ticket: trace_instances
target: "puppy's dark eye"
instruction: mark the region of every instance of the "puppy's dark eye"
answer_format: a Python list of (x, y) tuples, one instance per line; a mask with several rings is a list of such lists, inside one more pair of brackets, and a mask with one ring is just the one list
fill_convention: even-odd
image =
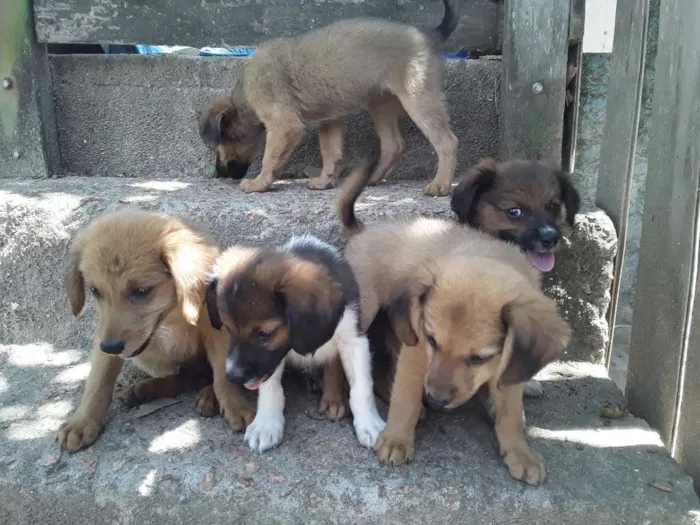
[(467, 365), (479, 365), (483, 364), (487, 362), (493, 358), (493, 355), (487, 356), (472, 355), (464, 360)]
[(521, 208), (515, 207), (510, 209), (507, 212), (509, 218), (514, 219), (519, 219), (523, 217), (524, 216), (524, 212)]
[(547, 211), (554, 215), (558, 215), (561, 209), (561, 204), (557, 202), (553, 201), (548, 203), (547, 207)]
[(96, 287), (92, 287), (91, 286), (90, 291), (95, 298), (99, 299), (102, 297), (100, 292)]
[(438, 344), (434, 337), (430, 335), (429, 335), (426, 337), (427, 341), (433, 349), (438, 349)]
[(142, 300), (148, 297), (154, 288), (135, 288), (130, 293), (130, 300)]
[(259, 330), (257, 332), (257, 337), (260, 342), (264, 343), (269, 341), (274, 337), (276, 330), (267, 331)]

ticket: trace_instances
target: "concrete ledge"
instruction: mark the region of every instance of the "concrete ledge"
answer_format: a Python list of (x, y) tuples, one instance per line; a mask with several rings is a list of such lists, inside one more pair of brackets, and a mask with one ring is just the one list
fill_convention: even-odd
[[(113, 55), (52, 55), (50, 59), (58, 137), (62, 165), (56, 168), (58, 172), (80, 175), (166, 177), (183, 174), (206, 177), (214, 157), (198, 137), (197, 115), (212, 99), (230, 92), (244, 59), (168, 56)], [(499, 139), (499, 114), (498, 101), (502, 62), (483, 60), (447, 60), (445, 64), (445, 88), (453, 130), (460, 140), (458, 157), (464, 170), (482, 157), (497, 154)], [(404, 127), (408, 153), (394, 170), (393, 179), (419, 178), (428, 182), (436, 171), (436, 155), (420, 131), (407, 119)], [(345, 134), (346, 150), (344, 165), (350, 167), (379, 146), (368, 112), (353, 114), (347, 121)], [(311, 128), (295, 151), (287, 167), (287, 174), (302, 177), (306, 164), (321, 166), (317, 134)], [(251, 169), (251, 174), (259, 172), (259, 161)], [(14, 172), (8, 169), (1, 177), (12, 177)]]
[(85, 350), (44, 344), (20, 346), (0, 345), (0, 375), (2, 382), (0, 417), (0, 505), (3, 522), (18, 525), (42, 523), (140, 524), (163, 525), (234, 523), (244, 525), (291, 524), (452, 524), (456, 523), (566, 525), (698, 524), (700, 507), (690, 479), (681, 472), (660, 444), (658, 435), (631, 415), (614, 421), (599, 418), (600, 404), (621, 402), (622, 396), (600, 366), (580, 364), (555, 365), (542, 374), (545, 398), (527, 401), (530, 443), (547, 458), (548, 483), (535, 489), (513, 480), (499, 458), (493, 429), (468, 405), (451, 414), (430, 413), (418, 426), (416, 461), (410, 465), (394, 468), (381, 466), (371, 452), (357, 445), (350, 421), (331, 423), (316, 416), (317, 397), (291, 375), (284, 380), (287, 390), (286, 435), (279, 448), (259, 456), (248, 451), (240, 435), (234, 435), (221, 418), (201, 419), (194, 411), (194, 394), (182, 396), (179, 403), (144, 417), (114, 405), (104, 435), (91, 448), (73, 455), (59, 454), (54, 434), (59, 424), (77, 405), (88, 366)]

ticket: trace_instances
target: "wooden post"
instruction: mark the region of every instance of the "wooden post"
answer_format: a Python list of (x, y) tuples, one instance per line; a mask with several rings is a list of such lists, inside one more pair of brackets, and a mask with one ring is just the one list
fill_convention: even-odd
[(606, 365), (610, 363), (622, 271), (624, 261), (630, 189), (633, 173), (643, 91), (649, 16), (649, 0), (618, 0), (616, 8), (616, 18), (614, 42), (611, 63), (611, 76), (608, 90), (607, 109), (596, 194), (596, 204), (609, 215), (618, 232), (618, 244), (608, 317), (609, 329), (609, 344), (606, 353)]
[(30, 1), (0, 0), (0, 177), (37, 178), (51, 176), (58, 158), (46, 46), (35, 42)]
[(700, 305), (696, 299), (699, 285), (697, 277), (699, 240), (698, 213), (698, 192), (700, 185), (700, 34), (696, 26), (700, 16), (700, 3), (696, 0), (677, 0), (661, 3), (658, 48), (645, 204), (627, 386), (630, 410), (659, 430), (664, 441), (687, 472), (700, 481), (700, 388)]
[(569, 0), (506, 0), (504, 16), (503, 47), (503, 76), (501, 90), (501, 132), (500, 155), (502, 159), (523, 158), (547, 158), (560, 162), (562, 157), (563, 131), (569, 26), (571, 7)]

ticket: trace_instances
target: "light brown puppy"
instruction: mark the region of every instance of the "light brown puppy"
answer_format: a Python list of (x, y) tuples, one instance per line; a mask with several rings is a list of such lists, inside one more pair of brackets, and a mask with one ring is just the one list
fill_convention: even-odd
[(310, 189), (326, 189), (332, 187), (339, 174), (343, 148), (343, 118), (351, 111), (368, 107), (380, 140), (381, 157), (372, 174), (372, 184), (381, 181), (401, 158), (406, 147), (401, 130), (401, 120), (405, 111), (429, 140), (439, 157), (436, 178), (424, 188), (427, 195), (448, 195), (456, 166), (457, 139), (451, 130), (442, 87), (443, 64), (435, 49), (438, 41), (445, 40), (457, 26), (458, 16), (452, 1), (443, 0), (445, 15), (439, 26), (427, 33), (411, 26), (379, 19), (350, 19), (340, 21), (293, 38), (274, 39), (261, 44), (245, 65), (237, 80), (232, 95), (213, 102), (200, 118), (200, 134), (205, 142), (217, 151), (217, 172), (219, 176), (240, 179), (245, 175), (259, 144), (265, 139), (265, 150), (260, 174), (256, 178), (240, 181), (244, 192), (266, 192), (281, 175), (285, 165), (302, 135), (306, 124), (318, 123), (323, 165), (320, 176), (310, 179)]
[(215, 383), (211, 386), (212, 372), (206, 360), (206, 351), (228, 348), (228, 337), (210, 326), (204, 302), (205, 278), (218, 254), (218, 249), (209, 236), (174, 217), (132, 209), (126, 209), (101, 216), (77, 234), (70, 248), (66, 288), (72, 312), (77, 316), (84, 308), (86, 287), (93, 296), (98, 318), (90, 371), (80, 407), (59, 429), (58, 435), (61, 448), (76, 451), (93, 443), (101, 432), (112, 398), (114, 387), (124, 360), (128, 360), (153, 378), (132, 384), (120, 396), (130, 407), (158, 397), (171, 397), (191, 389), (204, 387), (197, 400), (197, 410), (205, 416), (221, 412), (235, 431), (242, 431), (256, 413), (237, 387), (225, 380), (225, 362), (212, 362)]
[(380, 459), (396, 465), (412, 460), (414, 455), (414, 436), (424, 395), (431, 404), (448, 409), (459, 407), (486, 384), (496, 413), (496, 434), (504, 460), (513, 476), (532, 484), (540, 484), (546, 476), (543, 458), (528, 447), (523, 434), (522, 403), (523, 383), (560, 355), (570, 339), (570, 328), (559, 315), (555, 303), (541, 293), (539, 273), (516, 246), (499, 241), (488, 235), (447, 220), (423, 218), (364, 226), (355, 219), (353, 205), (369, 177), (369, 167), (364, 166), (351, 175), (339, 198), (338, 209), (342, 224), (351, 235), (344, 253), (355, 274), (360, 292), (363, 331), (369, 327), (380, 310), (385, 310), (402, 347), (398, 357), (387, 426), (379, 437), (375, 448)]

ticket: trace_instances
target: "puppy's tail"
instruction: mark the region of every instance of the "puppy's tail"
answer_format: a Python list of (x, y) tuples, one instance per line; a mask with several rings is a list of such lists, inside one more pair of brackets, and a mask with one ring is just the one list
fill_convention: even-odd
[(433, 30), (440, 42), (445, 42), (456, 29), (459, 23), (461, 3), (461, 0), (442, 0), (444, 7), (444, 15), (439, 25), (433, 29)]
[(362, 231), (364, 225), (356, 217), (354, 207), (356, 201), (364, 189), (368, 184), (376, 166), (378, 161), (378, 156), (371, 160), (364, 159), (360, 165), (353, 170), (342, 187), (336, 202), (336, 210), (341, 223), (347, 236), (353, 235)]

